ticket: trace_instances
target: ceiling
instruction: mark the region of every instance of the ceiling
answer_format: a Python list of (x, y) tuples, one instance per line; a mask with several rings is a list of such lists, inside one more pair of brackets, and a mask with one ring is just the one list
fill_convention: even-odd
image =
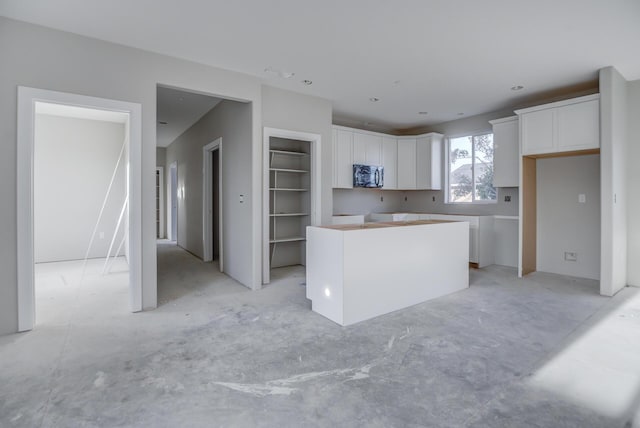
[[(159, 1), (155, 0), (32, 0), (24, 1), (0, 0), (0, 15), (257, 76), (269, 85), (326, 98), (333, 102), (334, 121), (400, 131), (430, 125), (519, 105), (540, 94), (595, 81), (600, 68), (613, 65), (629, 80), (640, 79), (640, 0), (397, 0), (328, 0), (318, 1), (282, 0), (208, 0)], [(510, 90), (517, 85), (525, 86), (519, 91)], [(306, 86), (302, 81), (307, 79), (314, 83)]]
[(167, 147), (186, 130), (220, 102), (223, 100), (209, 96), (166, 87), (158, 86), (157, 91), (157, 133), (156, 138), (158, 147)]

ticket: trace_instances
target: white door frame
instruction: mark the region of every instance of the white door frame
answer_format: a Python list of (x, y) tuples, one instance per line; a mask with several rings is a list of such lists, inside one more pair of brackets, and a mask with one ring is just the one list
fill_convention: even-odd
[[(170, 164), (169, 168), (167, 192), (167, 238), (171, 241), (175, 241), (177, 245), (178, 225), (177, 219), (178, 215), (178, 191), (177, 187), (178, 173), (178, 168), (177, 161), (175, 161)], [(176, 207), (174, 215), (173, 205), (175, 204)], [(175, 185), (176, 190), (175, 195), (173, 191)], [(173, 227), (175, 222), (175, 228)]]
[(18, 331), (32, 330), (35, 324), (34, 227), (33, 192), (34, 180), (34, 134), (36, 102), (59, 104), (128, 113), (129, 117), (128, 129), (129, 175), (129, 208), (128, 212), (129, 232), (129, 274), (130, 308), (132, 312), (142, 311), (142, 159), (141, 104), (19, 86), (18, 91), (17, 168), (17, 260), (18, 302)]
[(164, 167), (160, 166), (156, 166), (156, 171), (159, 176), (159, 191), (158, 189), (159, 197), (159, 208), (160, 212), (158, 213), (159, 217), (159, 234), (158, 238), (163, 239), (166, 235), (165, 224), (164, 201)]
[(222, 139), (221, 137), (203, 147), (203, 217), (203, 261), (208, 262), (213, 260), (213, 241), (212, 237), (213, 227), (213, 194), (212, 196), (213, 170), (212, 153), (218, 149), (218, 158), (219, 164), (217, 181), (218, 185), (219, 205), (219, 228), (218, 232), (220, 257), (219, 258), (219, 267), (221, 272), (224, 272), (224, 263), (223, 226), (222, 169), (223, 162), (222, 159), (223, 154), (222, 147)]
[(267, 285), (270, 281), (269, 220), (269, 149), (271, 137), (283, 138), (304, 141), (309, 141), (311, 148), (311, 184), (310, 188), (311, 210), (311, 225), (316, 226), (321, 224), (321, 208), (322, 200), (321, 185), (322, 181), (321, 170), (322, 139), (320, 134), (295, 131), (275, 128), (265, 127), (263, 130), (263, 236), (262, 241), (263, 245), (262, 258), (262, 283)]

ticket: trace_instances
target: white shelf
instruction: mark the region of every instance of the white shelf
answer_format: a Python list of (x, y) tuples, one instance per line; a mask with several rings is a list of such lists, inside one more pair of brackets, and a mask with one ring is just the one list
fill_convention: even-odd
[(300, 192), (304, 192), (309, 191), (309, 189), (301, 188), (271, 188), (268, 190), (275, 191), (281, 191)]
[(270, 168), (270, 171), (280, 172), (293, 173), (307, 173), (310, 171), (306, 170), (293, 169), (275, 168)]
[(281, 213), (277, 214), (270, 214), (270, 217), (292, 217), (303, 216), (307, 216), (310, 214), (306, 213)]
[(279, 238), (270, 240), (270, 243), (274, 244), (276, 243), (293, 242), (297, 242), (304, 241), (307, 239), (304, 237), (289, 237), (287, 238)]
[(275, 154), (285, 155), (294, 156), (308, 156), (309, 154), (307, 153), (294, 151), (276, 150), (270, 150), (270, 153)]

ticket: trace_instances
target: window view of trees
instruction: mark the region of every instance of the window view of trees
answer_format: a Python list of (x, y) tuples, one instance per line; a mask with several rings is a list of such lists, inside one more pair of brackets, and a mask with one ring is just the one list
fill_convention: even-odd
[(449, 154), (448, 171), (449, 177), (448, 202), (455, 203), (466, 203), (496, 201), (497, 197), (496, 189), (492, 186), (493, 174), (493, 133), (479, 135), (451, 138), (449, 142)]

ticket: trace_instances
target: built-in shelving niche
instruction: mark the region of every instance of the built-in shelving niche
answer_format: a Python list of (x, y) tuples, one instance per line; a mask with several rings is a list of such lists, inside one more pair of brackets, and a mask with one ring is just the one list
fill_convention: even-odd
[(269, 230), (270, 264), (271, 268), (295, 265), (305, 265), (306, 245), (306, 227), (310, 225), (311, 205), (311, 160), (311, 142), (272, 137), (269, 140)]

